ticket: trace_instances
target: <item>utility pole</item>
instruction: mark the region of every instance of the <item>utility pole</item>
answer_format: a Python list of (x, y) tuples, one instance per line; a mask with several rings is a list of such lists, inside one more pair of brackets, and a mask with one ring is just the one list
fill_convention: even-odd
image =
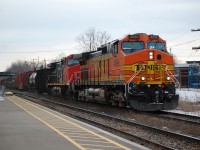
[(191, 29), (192, 32), (199, 31), (200, 31), (200, 28), (196, 29)]
[(37, 67), (39, 64), (39, 55), (38, 58), (38, 62)]
[(36, 60), (38, 59), (33, 59), (32, 58), (34, 69), (36, 65), (35, 64), (35, 60)]
[[(200, 46), (196, 47), (192, 47), (192, 50), (196, 50), (196, 51), (200, 49)], [(192, 32), (200, 31), (200, 28), (196, 29), (191, 29), (191, 33)]]
[(46, 61), (47, 61), (44, 57), (44, 66), (46, 69)]

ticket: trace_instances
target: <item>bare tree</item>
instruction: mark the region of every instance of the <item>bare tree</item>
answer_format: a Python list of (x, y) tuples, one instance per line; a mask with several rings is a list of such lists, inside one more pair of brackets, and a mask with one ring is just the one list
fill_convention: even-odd
[(7, 72), (13, 72), (18, 73), (22, 72), (29, 71), (33, 70), (34, 68), (33, 64), (29, 63), (30, 62), (22, 61), (18, 60), (18, 61), (12, 63), (11, 66), (6, 69)]
[(62, 52), (63, 53), (61, 53), (57, 56), (54, 58), (50, 60), (49, 59), (49, 63), (51, 63), (61, 61), (61, 59), (67, 56), (66, 54)]
[(97, 50), (97, 46), (98, 47), (106, 43), (111, 39), (111, 35), (105, 31), (96, 30), (94, 27), (92, 27), (88, 29), (83, 33), (81, 33), (78, 37), (77, 35), (76, 40), (78, 43), (78, 49), (85, 51), (90, 51)]

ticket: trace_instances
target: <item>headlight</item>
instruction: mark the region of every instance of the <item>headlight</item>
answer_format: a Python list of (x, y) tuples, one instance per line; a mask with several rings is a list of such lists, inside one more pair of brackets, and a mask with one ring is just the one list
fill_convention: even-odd
[(149, 52), (149, 59), (153, 59), (153, 54), (154, 56), (153, 52)]
[(169, 75), (167, 78), (166, 76), (166, 80), (169, 81), (170, 79)]
[(145, 79), (145, 77), (141, 77), (141, 80), (144, 81)]

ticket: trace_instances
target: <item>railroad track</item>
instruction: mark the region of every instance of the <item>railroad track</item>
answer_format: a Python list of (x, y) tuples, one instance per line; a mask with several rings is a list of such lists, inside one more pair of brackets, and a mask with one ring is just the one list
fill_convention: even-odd
[(199, 149), (200, 145), (200, 139), (190, 136), (178, 133), (165, 130), (154, 127), (140, 123), (130, 119), (127, 119), (110, 115), (104, 113), (100, 113), (96, 112), (86, 109), (80, 108), (57, 102), (28, 95), (23, 95), (30, 100), (35, 102), (36, 101), (43, 105), (44, 105), (53, 109), (55, 109), (63, 113), (67, 114), (85, 121), (115, 133), (130, 140), (135, 142), (136, 141), (139, 143), (152, 148), (153, 149)]
[(162, 111), (162, 114), (156, 114), (162, 117), (169, 118), (170, 120), (170, 118), (175, 120), (179, 120), (184, 122), (186, 123), (190, 123), (200, 125), (200, 117), (196, 116), (189, 115), (176, 113), (172, 112), (164, 111)]

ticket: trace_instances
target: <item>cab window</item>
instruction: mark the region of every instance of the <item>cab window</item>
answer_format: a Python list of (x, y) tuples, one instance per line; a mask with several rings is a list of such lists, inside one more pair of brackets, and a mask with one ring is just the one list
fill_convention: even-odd
[(166, 43), (160, 42), (148, 42), (147, 44), (147, 48), (150, 49), (155, 49), (163, 51), (166, 51), (165, 44)]
[(118, 52), (118, 45), (116, 43), (114, 46), (114, 53), (117, 54)]
[(144, 48), (144, 43), (142, 42), (123, 42), (122, 45), (122, 49), (125, 54), (129, 54), (135, 52), (139, 50), (143, 50)]
[(68, 59), (68, 66), (71, 66), (79, 64), (79, 61), (75, 59)]

